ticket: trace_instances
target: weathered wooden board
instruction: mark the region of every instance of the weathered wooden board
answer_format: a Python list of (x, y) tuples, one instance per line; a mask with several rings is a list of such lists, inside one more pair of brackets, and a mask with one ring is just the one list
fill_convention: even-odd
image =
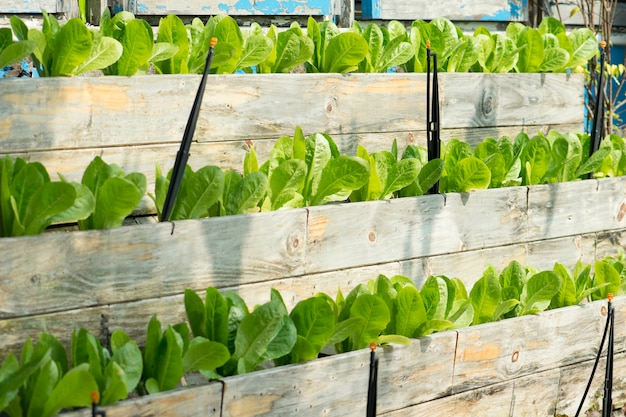
[[(109, 406), (98, 407), (105, 412), (108, 417), (136, 417), (145, 416), (176, 417), (217, 417), (221, 416), (223, 384), (219, 382), (214, 382), (203, 386), (195, 387), (186, 387), (171, 391), (128, 400)], [(63, 417), (92, 417), (91, 409), (84, 409), (78, 411), (63, 413)]]
[[(495, 74), (486, 74), (478, 80), (470, 73), (460, 73), (444, 77), (439, 77), (441, 98), (443, 102), (441, 110), (441, 125), (445, 128), (461, 127), (510, 126), (514, 125), (529, 126), (547, 123), (580, 123), (583, 116), (584, 90), (581, 86), (581, 81), (577, 74), (570, 76), (562, 74), (554, 79), (543, 74), (534, 74), (529, 78), (518, 74), (502, 77)], [(576, 84), (574, 89), (567, 87)]]
[(493, 416), (509, 416), (512, 408), (513, 388), (514, 383), (510, 382), (470, 391), (465, 393), (447, 396), (443, 398), (409, 407), (399, 408), (393, 412), (382, 414), (386, 417), (412, 417), (416, 416), (443, 417), (457, 416), (462, 417)]
[[(64, 311), (27, 315), (15, 318), (0, 319), (0, 359), (10, 351), (18, 351), (27, 337), (37, 338), (41, 331), (49, 332), (68, 346), (71, 338), (71, 329), (75, 327), (83, 327), (101, 338), (105, 338), (107, 333), (118, 329), (126, 332), (136, 341), (143, 343), (147, 324), (154, 313), (163, 324), (173, 324), (186, 320), (182, 289), (193, 288), (203, 297), (204, 287), (198, 287), (199, 281), (181, 275), (176, 282), (178, 287), (176, 295), (166, 296), (162, 288), (155, 284), (155, 289), (142, 300), (123, 300), (116, 303), (84, 308), (75, 307), (83, 301), (70, 298), (58, 298), (64, 300)], [(272, 288), (279, 290), (290, 311), (298, 302), (319, 292), (323, 292), (335, 297), (339, 289), (346, 294), (356, 286), (375, 278), (381, 273), (387, 276), (399, 274), (397, 263), (391, 263), (321, 274), (317, 274), (259, 282), (228, 286), (221, 288), (222, 292), (235, 291), (252, 307), (269, 301)], [(117, 286), (113, 279), (108, 279), (110, 286)], [(211, 285), (211, 277), (206, 278), (207, 286)], [(157, 283), (160, 275), (153, 277)], [(50, 305), (53, 300), (42, 302)], [(7, 293), (7, 297), (12, 297), (12, 293)]]
[[(251, 283), (241, 282), (222, 287), (221, 291), (236, 291), (251, 306), (269, 301), (271, 288), (279, 290), (288, 308), (292, 309), (298, 302), (319, 292), (335, 297), (339, 288), (345, 295), (357, 285), (376, 278), (380, 273), (389, 277), (400, 274), (410, 277), (420, 288), (428, 274), (439, 274), (460, 278), (469, 289), (479, 277), (486, 263), (492, 263), (501, 270), (510, 260), (515, 259), (527, 265), (549, 268), (553, 266), (551, 255), (571, 268), (579, 258), (588, 263), (594, 262), (592, 249), (595, 235), (578, 237), (550, 240), (423, 258), (339, 270), (323, 273), (281, 278)], [(220, 280), (213, 274), (202, 279), (181, 275), (176, 278), (176, 285), (171, 284), (167, 290), (159, 284), (141, 289), (144, 299), (135, 301), (136, 295), (128, 291), (121, 293), (115, 304), (103, 304), (95, 307), (79, 308), (84, 302), (83, 298), (74, 299), (73, 292), (63, 292), (59, 289), (51, 292), (52, 299), (43, 299), (44, 294), (38, 295), (44, 301), (37, 301), (49, 310), (58, 310), (54, 305), (57, 300), (62, 299), (64, 311), (37, 314), (19, 313), (25, 316), (0, 320), (0, 332), (4, 335), (0, 342), (0, 355), (19, 349), (27, 336), (36, 338), (41, 331), (50, 332), (67, 344), (71, 334), (66, 330), (77, 326), (86, 328), (101, 337), (105, 336), (107, 327), (111, 331), (120, 328), (139, 341), (144, 341), (145, 328), (152, 315), (156, 314), (163, 323), (175, 323), (185, 320), (182, 292), (183, 288), (193, 288), (201, 294), (206, 287)], [(23, 292), (24, 285), (14, 287), (2, 286), (6, 299), (12, 299), (14, 294)], [(110, 277), (98, 285), (115, 288), (122, 286), (115, 277)], [(151, 269), (153, 282), (167, 281), (162, 270)], [(585, 242), (580, 245), (581, 255), (576, 247), (579, 240)], [(543, 256), (548, 259), (541, 263)], [(612, 256), (617, 250), (613, 248)]]
[(626, 227), (626, 189), (622, 178), (608, 178), (601, 181), (580, 181), (530, 187), (528, 197), (528, 216), (529, 232), (538, 239), (616, 229)]
[[(195, 136), (197, 142), (215, 142), (239, 140), (276, 139), (282, 135), (292, 135), (298, 124), (308, 134), (322, 131), (331, 135), (425, 131), (425, 74), (245, 74), (211, 76), (208, 82)], [(0, 86), (0, 134), (3, 153), (131, 146), (151, 144), (178, 143), (182, 137), (200, 77), (196, 75), (168, 75), (162, 76), (51, 78), (33, 80), (7, 79)], [(440, 75), (442, 128), (457, 129), (476, 127), (516, 126), (533, 130), (532, 126), (582, 123), (583, 75), (558, 74), (450, 74)]]
[(189, 0), (182, 2), (178, 0), (130, 0), (129, 5), (132, 12), (137, 15), (165, 15), (169, 14), (184, 15), (207, 15), (226, 14), (235, 16), (240, 15), (290, 15), (313, 16), (331, 15), (335, 12), (333, 0), (257, 0), (253, 1), (247, 0)]
[[(345, 416), (364, 415), (366, 410), (370, 356), (369, 348), (321, 359), (311, 363), (274, 369), (225, 379), (223, 417), (267, 416), (320, 415)], [(378, 391), (377, 412), (396, 409), (401, 404), (414, 404), (443, 396), (450, 387), (456, 338), (455, 332), (447, 332), (420, 339), (407, 346), (394, 346), (376, 349), (379, 358), (378, 373)]]
[(408, 259), (522, 242), (526, 240), (526, 187), (513, 187), (512, 188), (491, 190), (487, 193), (472, 193), (425, 196), (364, 203), (349, 203), (349, 209), (343, 204), (309, 208), (306, 266), (306, 271), (319, 271), (346, 268), (359, 265)]
[(626, 230), (622, 229), (597, 233), (596, 251), (595, 255), (596, 259), (601, 259), (607, 256), (616, 257), (617, 253), (616, 247), (622, 249), (626, 248)]
[[(593, 359), (599, 345), (607, 318), (602, 313), (606, 311), (606, 301), (598, 301), (592, 303), (549, 311), (539, 315), (510, 319), (507, 326), (502, 326), (498, 322), (458, 330), (458, 345), (455, 364), (454, 391), (460, 392), (520, 377)], [(613, 302), (616, 310), (615, 321), (616, 325), (615, 342), (615, 353), (624, 352), (624, 338), (626, 334), (623, 328), (626, 321), (626, 300), (617, 297)]]
[[(588, 361), (563, 368), (561, 370), (560, 387), (557, 408), (557, 415), (564, 414), (574, 416), (583, 398), (584, 393), (593, 369), (594, 361)], [(621, 407), (626, 403), (626, 354), (623, 353), (614, 355), (613, 374), (613, 386), (612, 397), (614, 409)], [(602, 408), (602, 400), (604, 387), (606, 364), (606, 356), (599, 361), (588, 395), (584, 399), (581, 415), (585, 415), (586, 410), (593, 408), (595, 409)]]
[(73, 2), (69, 0), (39, 0), (35, 1), (31, 0), (3, 0), (0, 6), (0, 13), (41, 13), (42, 9), (47, 11), (49, 13), (57, 13), (70, 11), (72, 6), (69, 4)]
[(182, 292), (184, 288), (202, 289), (209, 286), (224, 287), (304, 274), (304, 254), (306, 218), (306, 210), (269, 212), (253, 216), (230, 216), (214, 219), (143, 225), (101, 231), (52, 233), (45, 236), (0, 239), (3, 261), (0, 266), (0, 318), (10, 317), (157, 297)]
[(399, 409), (394, 412), (382, 414), (387, 417), (422, 416), (437, 417), (460, 416), (466, 417), (485, 416), (491, 416), (528, 417), (532, 416), (543, 417), (553, 416), (559, 387), (559, 370), (551, 370), (526, 377), (518, 378), (507, 382), (471, 390), (463, 393), (448, 396), (420, 404)]
[[(409, 276), (420, 286), (429, 275), (442, 275), (459, 278), (469, 289), (481, 277), (486, 265), (493, 265), (499, 272), (514, 260), (524, 265), (531, 266), (539, 270), (552, 269), (556, 261), (572, 269), (579, 260), (589, 265), (595, 261), (595, 234), (561, 238), (475, 250), (447, 254), (421, 258), (421, 262), (413, 260), (399, 262), (402, 275)], [(608, 247), (606, 253), (616, 257), (617, 253), (616, 246)]]
[(391, 19), (404, 20), (430, 20), (436, 17), (445, 17), (451, 20), (504, 21), (528, 21), (528, 2), (523, 0), (448, 0), (443, 3), (437, 3), (425, 0), (362, 0), (362, 18), (367, 19), (378, 19), (387, 20)]

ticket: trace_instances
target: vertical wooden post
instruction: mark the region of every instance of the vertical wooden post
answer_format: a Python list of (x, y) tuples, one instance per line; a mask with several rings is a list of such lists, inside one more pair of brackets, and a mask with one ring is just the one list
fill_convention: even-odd
[(340, 9), (338, 15), (338, 26), (343, 28), (347, 28), (351, 27), (354, 21), (355, 15), (355, 0), (338, 0), (338, 5), (337, 5)]
[(57, 0), (57, 6), (56, 8), (57, 12), (63, 13), (66, 19), (69, 19), (75, 17), (79, 17), (80, 13), (77, 0)]

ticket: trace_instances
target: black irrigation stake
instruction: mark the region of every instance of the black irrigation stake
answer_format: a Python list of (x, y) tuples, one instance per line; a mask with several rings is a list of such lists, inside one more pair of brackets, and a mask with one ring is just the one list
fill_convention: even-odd
[(376, 347), (376, 343), (371, 341), (370, 346), (371, 351), (370, 354), (370, 369), (368, 389), (367, 408), (367, 412), (366, 417), (376, 417), (377, 386), (378, 364), (378, 358), (375, 353)]
[[(440, 112), (439, 99), (437, 54), (430, 51), (430, 41), (426, 41), (427, 80), (427, 91), (426, 114), (427, 124), (426, 128), (427, 132), (427, 139), (428, 159), (429, 161), (440, 158), (440, 150), (441, 146), (440, 137)], [(437, 194), (439, 191), (439, 182), (436, 182), (429, 191), (430, 194)], [(431, 84), (431, 58), (432, 60), (432, 70), (433, 72)]]
[(607, 313), (608, 317), (606, 319), (610, 321), (609, 328), (607, 352), (605, 376), (602, 417), (612, 417), (612, 396), (613, 374), (614, 334), (614, 309), (612, 305), (613, 294), (609, 294), (608, 299)]
[(92, 417), (96, 417), (100, 416), (102, 417), (106, 417), (106, 412), (103, 410), (99, 410), (97, 409), (97, 405), (100, 399), (100, 396), (98, 391), (94, 391), (91, 393), (92, 407)]
[(600, 70), (597, 89), (596, 93), (592, 127), (590, 138), (590, 151), (589, 156), (593, 155), (599, 148), (601, 140), (603, 139), (604, 133), (604, 123), (605, 109), (604, 104), (605, 100), (604, 93), (604, 77), (605, 55), (605, 50), (606, 42), (602, 41), (600, 44)]
[(608, 293), (607, 315), (607, 319), (598, 351), (594, 363), (590, 377), (578, 408), (574, 417), (579, 417), (581, 411), (585, 400), (589, 392), (602, 352), (607, 335), (609, 335), (609, 345), (607, 349), (607, 361), (605, 373), (605, 382), (603, 402), (603, 412), (602, 417), (612, 416), (612, 386), (613, 364), (614, 310), (612, 305), (613, 293)]
[(217, 38), (211, 38), (209, 51), (208, 51), (206, 63), (203, 74), (184, 133), (180, 148), (177, 154), (170, 181), (167, 194), (164, 203), (161, 216), (161, 221), (168, 221), (172, 211), (176, 198), (177, 193), (183, 178), (189, 156), (189, 152), (196, 126), (203, 97), (214, 51), (214, 48), (217, 42)]

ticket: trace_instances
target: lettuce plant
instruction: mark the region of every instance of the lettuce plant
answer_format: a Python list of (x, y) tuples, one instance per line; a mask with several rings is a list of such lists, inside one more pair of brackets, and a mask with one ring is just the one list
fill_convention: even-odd
[(340, 73), (353, 72), (357, 70), (359, 65), (366, 57), (369, 51), (369, 46), (366, 40), (358, 33), (354, 31), (342, 32), (339, 29), (333, 22), (325, 21), (318, 24), (313, 18), (309, 18), (307, 25), (307, 35), (313, 42), (315, 48), (313, 53), (306, 65), (307, 72), (316, 73)]
[[(269, 54), (257, 65), (257, 72), (262, 73), (288, 73), (309, 60), (314, 51), (314, 46), (313, 41), (306, 36), (298, 24), (294, 22), (289, 29), (277, 33), (276, 27), (271, 24), (266, 37), (270, 39), (273, 45)], [(256, 29), (257, 33), (260, 30)]]
[[(16, 42), (13, 41), (13, 33), (11, 28), (0, 28), (0, 68), (13, 64), (22, 60), (30, 55), (34, 50), (36, 46), (34, 42), (27, 40), (26, 35)], [(11, 19), (11, 24), (17, 29), (24, 33), (24, 27), (18, 23), (19, 18), (12, 16)]]
[(85, 187), (79, 184), (62, 181), (51, 181), (47, 171), (41, 163), (35, 162), (27, 162), (20, 158), (13, 160), (9, 155), (0, 160), (0, 236), (14, 236), (33, 235), (42, 233), (47, 227), (56, 222), (80, 221), (90, 216), (95, 207), (95, 201), (90, 191)]
[(105, 9), (102, 15), (100, 23), (100, 32), (104, 35), (115, 39), (122, 45), (123, 51), (119, 59), (104, 70), (105, 74), (129, 76), (137, 74), (143, 74), (148, 73), (151, 63), (155, 69), (154, 63), (172, 58), (178, 51), (178, 46), (168, 42), (155, 42), (152, 27), (144, 20), (135, 18), (132, 13), (123, 11), (111, 17), (109, 9)]
[(81, 230), (113, 228), (122, 226), (123, 221), (136, 208), (146, 192), (146, 177), (140, 173), (125, 174), (123, 170), (116, 164), (107, 164), (97, 155), (84, 172), (81, 183), (90, 190), (95, 198), (95, 207), (93, 213), (88, 217), (77, 222)]
[(68, 408), (92, 406), (92, 393), (97, 392), (102, 405), (110, 404), (126, 398), (135, 388), (141, 374), (142, 364), (141, 354), (135, 342), (120, 330), (116, 330), (111, 337), (112, 353), (102, 347), (97, 339), (85, 330), (75, 330), (72, 338), (71, 355), (68, 355), (62, 344), (53, 336), (47, 333), (41, 333), (36, 343), (29, 339), (24, 343), (19, 360), (13, 352), (5, 358), (0, 369), (0, 410), (10, 417), (35, 416), (51, 417)]
[(27, 40), (35, 43), (35, 47), (32, 56), (34, 64), (40, 76), (72, 76), (95, 70), (103, 69), (116, 62), (122, 54), (123, 48), (118, 41), (99, 32), (90, 30), (80, 18), (72, 18), (62, 25), (52, 16), (43, 11), (43, 23), (42, 30), (33, 28), (27, 29), (25, 23), (18, 18), (11, 19), (13, 31), (20, 41)]
[(404, 64), (414, 56), (414, 52), (413, 47), (407, 39), (407, 32), (403, 24), (397, 21), (389, 21), (387, 28), (378, 25), (373, 23), (368, 24), (363, 31), (355, 21), (355, 27), (357, 30), (366, 41), (369, 47), (369, 52), (364, 60), (359, 64), (358, 72), (364, 73), (371, 72), (377, 72), (381, 73), (386, 72), (393, 68)]

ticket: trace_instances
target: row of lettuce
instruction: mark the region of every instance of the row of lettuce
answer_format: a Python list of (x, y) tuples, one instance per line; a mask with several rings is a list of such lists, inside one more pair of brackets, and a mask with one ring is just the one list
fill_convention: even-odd
[(154, 315), (147, 326), (145, 344), (142, 348), (122, 330), (116, 330), (102, 342), (85, 329), (75, 329), (71, 338), (71, 348), (68, 353), (62, 343), (51, 334), (41, 333), (36, 341), (27, 339), (19, 354), (9, 353), (0, 365), (0, 411), (11, 417), (34, 416), (48, 417), (70, 408), (91, 406), (94, 397), (99, 399), (101, 405), (113, 404), (135, 394), (142, 396), (177, 388), (188, 373), (201, 374), (209, 380), (251, 372), (271, 365), (277, 366), (314, 360), (321, 354), (335, 354), (362, 349), (374, 342), (379, 345), (388, 343), (409, 344), (411, 339), (438, 332), (537, 313), (542, 311), (574, 305), (590, 300), (606, 299), (609, 293), (620, 295), (626, 291), (626, 260), (621, 252), (618, 257), (607, 257), (591, 265), (578, 262), (573, 269), (557, 263), (552, 270), (537, 271), (514, 260), (499, 273), (492, 265), (486, 267), (481, 277), (468, 292), (461, 279), (430, 275), (419, 291), (411, 279), (404, 276), (385, 277), (381, 275), (366, 284), (360, 284), (345, 296), (339, 291), (335, 299), (323, 292), (301, 301), (289, 312), (279, 292), (272, 289), (270, 301), (250, 309), (242, 298), (232, 291), (223, 294), (215, 288), (207, 289), (203, 298), (193, 290), (185, 290), (184, 301), (187, 318), (185, 322), (164, 326)]
[(104, 74), (128, 76), (152, 71), (163, 74), (203, 73), (211, 37), (217, 39), (211, 72), (225, 74), (238, 72), (253, 73), (287, 73), (302, 65), (309, 73), (386, 72), (397, 69), (406, 72), (426, 72), (427, 46), (437, 54), (439, 70), (451, 72), (550, 72), (583, 71), (588, 61), (598, 54), (597, 40), (593, 32), (584, 28), (577, 28), (568, 33), (561, 22), (551, 17), (544, 18), (538, 28), (511, 22), (503, 33), (491, 33), (486, 27), (479, 27), (471, 34), (465, 34), (447, 18), (437, 18), (428, 22), (416, 19), (408, 28), (398, 21), (390, 21), (384, 27), (372, 22), (363, 28), (357, 21), (348, 31), (342, 31), (332, 22), (309, 18), (305, 30), (295, 21), (288, 30), (279, 30), (273, 25), (266, 30), (256, 23), (243, 31), (232, 17), (225, 15), (212, 16), (206, 23), (197, 18), (187, 25), (177, 15), (168, 15), (160, 20), (156, 37), (153, 28), (145, 21), (128, 12), (122, 12), (112, 16), (106, 8), (98, 28), (86, 26), (79, 17), (60, 24), (55, 17), (44, 12), (42, 29), (30, 28), (16, 15), (11, 18), (11, 28), (0, 28), (0, 69), (30, 56), (39, 76), (71, 76), (101, 69)]
[[(276, 141), (266, 161), (260, 165), (253, 146), (246, 153), (241, 171), (209, 165), (195, 170), (187, 166), (170, 216), (171, 220), (202, 218), (322, 205), (331, 202), (359, 202), (425, 195), (437, 183), (441, 193), (466, 192), (481, 189), (573, 181), (593, 177), (597, 178), (623, 176), (626, 172), (626, 139), (617, 135), (610, 135), (604, 138), (598, 151), (589, 156), (590, 139), (588, 134), (550, 132), (533, 136), (521, 133), (514, 137), (487, 138), (474, 147), (456, 139), (441, 144), (441, 157), (429, 161), (426, 148), (409, 144), (400, 155), (395, 140), (391, 150), (369, 153), (360, 145), (355, 155), (341, 154), (332, 138), (328, 134), (317, 133), (307, 137), (297, 127), (293, 137), (283, 136)], [(146, 193), (147, 183), (145, 175), (137, 172), (127, 174), (117, 164), (108, 164), (99, 157), (94, 158), (84, 172), (80, 183), (68, 181), (60, 174), (60, 181), (53, 181), (42, 163), (6, 156), (0, 160), (0, 237), (40, 234), (54, 223), (77, 223), (80, 230), (102, 229), (120, 227), (126, 218), (135, 210)], [(157, 165), (154, 193), (149, 193), (160, 216), (168, 190), (171, 171), (165, 176)]]

